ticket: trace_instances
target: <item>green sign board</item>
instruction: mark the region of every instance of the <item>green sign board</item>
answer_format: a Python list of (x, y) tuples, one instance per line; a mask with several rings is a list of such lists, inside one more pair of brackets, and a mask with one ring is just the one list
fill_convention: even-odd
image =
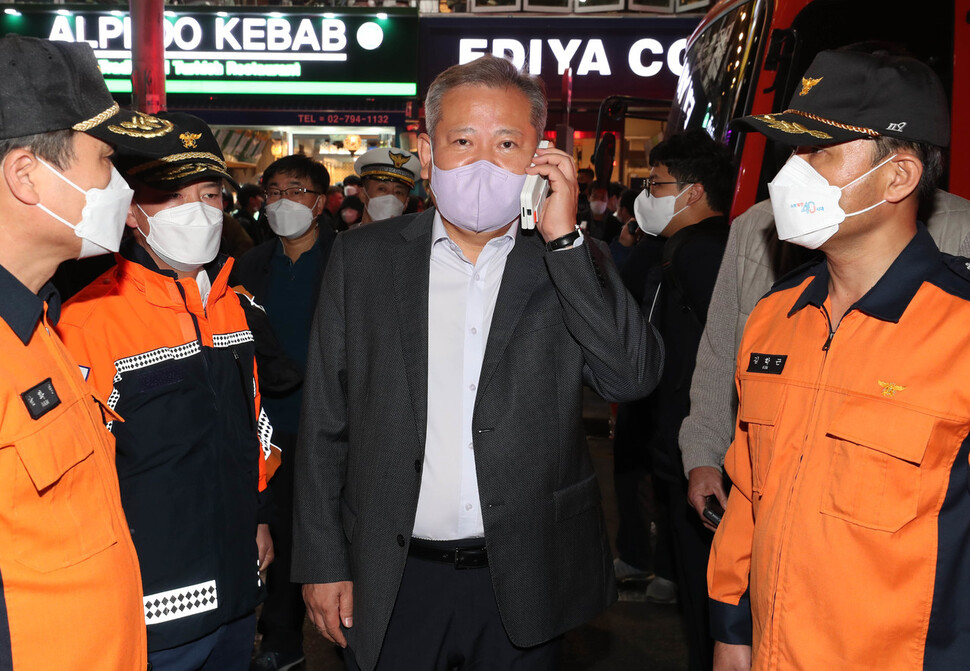
[[(333, 12), (279, 11), (248, 7), (217, 10), (165, 11), (164, 30), (166, 90), (170, 102), (208, 100), (238, 101), (243, 96), (254, 102), (259, 97), (272, 95), (276, 105), (284, 98), (302, 99), (308, 96), (409, 97), (417, 96), (417, 11), (412, 9), (389, 9), (378, 12), (371, 9), (334, 8)], [(0, 31), (64, 41), (86, 42), (92, 46), (110, 90), (117, 95), (131, 94), (131, 45), (134, 38), (128, 11), (77, 5), (0, 5)]]

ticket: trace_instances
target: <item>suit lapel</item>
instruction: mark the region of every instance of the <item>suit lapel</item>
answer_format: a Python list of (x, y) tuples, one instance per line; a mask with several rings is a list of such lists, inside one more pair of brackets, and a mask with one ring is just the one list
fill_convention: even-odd
[(393, 285), (396, 296), (402, 350), (416, 430), (420, 445), (424, 447), (427, 421), (428, 318), (428, 301), (431, 234), (434, 210), (427, 210), (416, 218), (401, 232), (402, 240), (393, 252)]
[(541, 238), (536, 234), (526, 237), (520, 230), (515, 244), (507, 259), (498, 296), (496, 302), (479, 379), (479, 391), (484, 389), (502, 358), (515, 328), (528, 301), (534, 292), (545, 269)]

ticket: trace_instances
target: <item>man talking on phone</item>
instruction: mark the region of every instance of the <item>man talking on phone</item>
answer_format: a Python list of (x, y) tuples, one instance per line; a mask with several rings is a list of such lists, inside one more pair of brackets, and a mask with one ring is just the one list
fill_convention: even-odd
[[(628, 400), (649, 394), (660, 373), (662, 346), (621, 282), (605, 251), (575, 231), (577, 180), (572, 157), (555, 149), (536, 150), (546, 121), (546, 100), (540, 81), (521, 74), (507, 60), (485, 57), (444, 71), (431, 85), (425, 103), (428, 133), (418, 138), (422, 177), (429, 178), (436, 208), (354, 229), (338, 237), (325, 276), (310, 343), (297, 465), (293, 580), (302, 581), (310, 617), (326, 637), (344, 647), (349, 669), (556, 669), (561, 634), (594, 616), (617, 597), (596, 479), (581, 422), (584, 383), (609, 400)], [(534, 233), (519, 231), (520, 194), (528, 173), (548, 178), (550, 194)]]

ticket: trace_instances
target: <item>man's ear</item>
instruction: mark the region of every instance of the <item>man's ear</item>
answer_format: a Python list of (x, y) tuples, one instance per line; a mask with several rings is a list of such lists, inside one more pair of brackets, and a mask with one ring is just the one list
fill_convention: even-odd
[(690, 185), (687, 195), (688, 199), (686, 205), (692, 205), (703, 200), (706, 200), (706, 191), (701, 183), (697, 182)]
[(319, 216), (322, 212), (326, 203), (326, 194), (325, 192), (322, 194), (318, 194), (317, 200), (314, 205), (311, 209), (312, 215), (315, 217)]
[(421, 170), (420, 174), (422, 179), (429, 180), (431, 175), (431, 137), (426, 133), (421, 133), (418, 138), (418, 155), (421, 162)]
[(34, 183), (33, 172), (42, 166), (36, 156), (26, 148), (18, 148), (9, 152), (3, 160), (2, 169), (3, 179), (7, 188), (15, 198), (27, 205), (35, 205), (39, 203), (40, 199)]
[(886, 201), (893, 203), (901, 202), (917, 190), (923, 171), (923, 167), (921, 161), (913, 155), (908, 153), (899, 153), (889, 164), (892, 168), (891, 178), (885, 189), (883, 197)]
[(132, 202), (129, 207), (127, 214), (125, 224), (130, 228), (137, 229), (138, 227), (137, 212), (138, 214), (137, 208), (134, 202)]

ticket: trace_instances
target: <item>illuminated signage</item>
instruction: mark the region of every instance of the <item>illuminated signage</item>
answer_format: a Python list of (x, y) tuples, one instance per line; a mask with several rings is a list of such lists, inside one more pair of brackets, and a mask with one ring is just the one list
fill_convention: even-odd
[[(165, 11), (164, 32), (166, 91), (168, 95), (210, 96), (264, 95), (286, 97), (315, 96), (413, 96), (417, 94), (416, 49), (417, 12), (410, 9), (390, 9), (377, 13), (370, 10), (343, 9), (324, 13), (266, 11), (246, 8), (234, 8), (230, 11)], [(18, 4), (16, 12), (4, 12), (0, 17), (1, 31), (72, 42), (86, 42), (92, 46), (110, 91), (117, 94), (131, 93), (131, 21), (126, 12), (115, 10), (92, 10), (82, 6), (38, 9)]]
[(674, 94), (678, 77), (683, 69), (683, 58), (687, 39), (698, 23), (698, 19), (684, 18), (626, 16), (611, 18), (583, 17), (521, 17), (513, 22), (501, 19), (474, 17), (421, 17), (421, 82), (423, 90), (440, 71), (452, 64), (469, 62), (486, 54), (508, 57), (519, 67), (544, 79), (551, 99), (560, 90), (562, 74), (570, 67), (573, 72), (573, 96), (577, 99), (595, 99), (615, 95), (671, 99)]

